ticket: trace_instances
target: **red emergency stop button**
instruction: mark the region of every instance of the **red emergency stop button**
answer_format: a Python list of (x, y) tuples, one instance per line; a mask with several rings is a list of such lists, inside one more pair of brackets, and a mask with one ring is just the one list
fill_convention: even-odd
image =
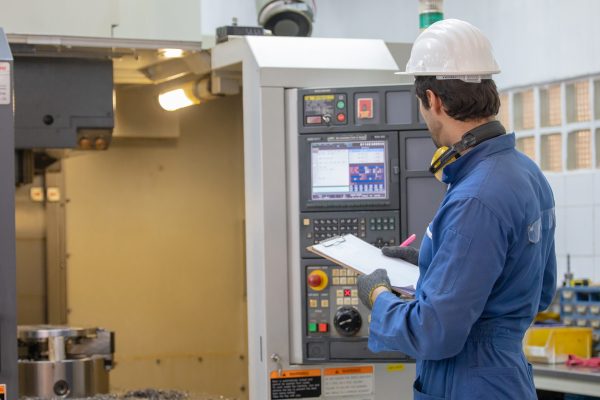
[(326, 288), (328, 284), (328, 275), (322, 270), (314, 270), (308, 274), (307, 280), (308, 286), (312, 289), (316, 291), (320, 291)]
[(337, 115), (337, 120), (340, 122), (345, 122), (346, 118), (346, 115), (342, 113), (338, 114)]
[(326, 323), (319, 323), (318, 326), (318, 332), (319, 332), (323, 333), (328, 332), (328, 324)]

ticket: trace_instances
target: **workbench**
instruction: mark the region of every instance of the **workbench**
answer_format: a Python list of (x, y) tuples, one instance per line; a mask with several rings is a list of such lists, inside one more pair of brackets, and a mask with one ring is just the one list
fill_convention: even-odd
[(600, 397), (600, 368), (570, 367), (563, 364), (533, 364), (534, 378), (536, 389), (565, 393), (594, 396)]

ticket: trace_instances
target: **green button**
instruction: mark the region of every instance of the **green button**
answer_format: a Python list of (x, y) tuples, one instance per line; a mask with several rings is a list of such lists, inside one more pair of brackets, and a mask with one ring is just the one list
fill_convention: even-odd
[(337, 106), (338, 109), (343, 109), (345, 106), (345, 102), (343, 101), (338, 101)]
[(309, 332), (313, 333), (317, 331), (317, 324), (315, 323), (309, 323), (309, 327), (308, 328)]

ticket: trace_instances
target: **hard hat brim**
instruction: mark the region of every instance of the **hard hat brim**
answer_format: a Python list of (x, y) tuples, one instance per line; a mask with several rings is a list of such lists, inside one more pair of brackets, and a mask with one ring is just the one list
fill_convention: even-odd
[(445, 71), (441, 72), (425, 71), (414, 72), (400, 71), (394, 73), (395, 75), (410, 76), (487, 76), (495, 74), (498, 74), (502, 71), (498, 69), (499, 70), (487, 71), (471, 71), (467, 72), (461, 71), (453, 72)]

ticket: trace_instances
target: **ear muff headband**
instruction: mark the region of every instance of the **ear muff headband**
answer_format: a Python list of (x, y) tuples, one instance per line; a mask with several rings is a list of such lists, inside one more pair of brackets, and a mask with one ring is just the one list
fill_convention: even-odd
[(497, 137), (506, 133), (504, 128), (499, 121), (491, 121), (472, 130), (464, 134), (460, 141), (456, 143), (449, 148), (444, 146), (437, 149), (435, 153), (429, 169), (430, 172), (435, 175), (437, 179), (441, 181), (443, 168), (454, 161), (459, 158), (462, 152), (479, 144), (487, 140)]

